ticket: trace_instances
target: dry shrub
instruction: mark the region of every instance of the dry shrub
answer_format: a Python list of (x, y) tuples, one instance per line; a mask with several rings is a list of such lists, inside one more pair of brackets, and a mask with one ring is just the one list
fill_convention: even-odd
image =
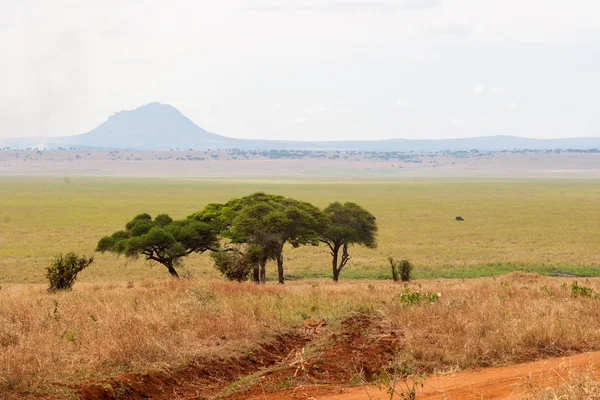
[[(293, 282), (283, 285), (257, 285), (250, 283), (233, 283), (216, 280), (145, 280), (128, 288), (123, 284), (80, 284), (77, 291), (48, 294), (42, 285), (5, 286), (0, 293), (0, 390), (26, 391), (58, 381), (73, 383), (94, 377), (184, 364), (195, 358), (213, 355), (228, 356), (234, 351), (246, 350), (279, 333), (300, 330), (303, 319), (320, 314), (330, 322), (327, 331), (335, 332), (344, 318), (356, 313), (376, 314), (402, 337), (397, 361), (417, 370), (435, 371), (497, 365), (600, 348), (600, 336), (597, 329), (600, 318), (600, 300), (570, 297), (569, 291), (561, 289), (561, 284), (571, 282), (564, 279), (542, 278), (524, 281), (520, 278), (512, 282), (508, 278), (471, 280), (425, 281), (410, 283), (411, 290), (441, 293), (441, 300), (435, 304), (405, 305), (398, 300), (403, 288), (390, 282), (358, 281), (334, 284), (327, 281)], [(598, 288), (600, 280), (590, 280), (586, 284)]]

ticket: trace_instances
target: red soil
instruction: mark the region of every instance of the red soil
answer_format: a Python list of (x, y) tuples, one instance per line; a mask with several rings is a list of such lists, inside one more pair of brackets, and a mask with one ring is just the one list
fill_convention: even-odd
[[(532, 388), (554, 387), (567, 380), (569, 375), (576, 375), (584, 371), (597, 370), (600, 359), (600, 352), (593, 352), (567, 357), (556, 358), (504, 367), (492, 368), (441, 375), (430, 378), (423, 382), (424, 387), (417, 390), (417, 399), (422, 400), (446, 400), (459, 399), (463, 400), (488, 399), (518, 399)], [(363, 387), (344, 390), (340, 393), (331, 395), (316, 395), (317, 400), (344, 400), (389, 399), (389, 394), (376, 388), (370, 387)], [(290, 393), (279, 393), (271, 395), (250, 398), (266, 400), (290, 399)], [(310, 395), (305, 396), (297, 392), (296, 398), (315, 397)], [(402, 384), (398, 384), (398, 392), (402, 393)], [(396, 394), (393, 398), (400, 398)]]
[[(361, 380), (370, 382), (390, 364), (396, 352), (402, 348), (402, 338), (385, 326), (384, 322), (371, 316), (357, 315), (344, 321), (340, 332), (329, 335), (326, 343), (317, 342), (318, 346), (310, 346), (312, 341), (303, 339), (299, 334), (284, 335), (251, 354), (236, 358), (199, 360), (177, 370), (142, 374), (125, 374), (112, 379), (90, 382), (84, 385), (72, 386), (83, 400), (167, 399), (190, 400), (208, 399), (218, 394), (225, 395), (223, 390), (238, 381), (232, 394), (223, 398), (236, 400), (247, 399), (274, 400), (295, 398), (302, 399), (335, 400), (381, 399), (390, 398), (386, 392), (369, 385), (353, 386)], [(555, 386), (571, 373), (597, 368), (600, 352), (595, 352), (504, 367), (461, 372), (436, 376), (423, 381), (424, 387), (418, 387), (417, 398), (421, 400), (464, 399), (515, 399), (529, 388)], [(406, 392), (406, 386), (401, 383), (396, 386), (399, 393)], [(258, 373), (253, 379), (247, 379), (240, 383), (240, 379)]]
[(305, 340), (299, 335), (281, 335), (275, 341), (262, 346), (257, 352), (241, 357), (232, 357), (228, 359), (211, 359), (199, 360), (177, 370), (162, 372), (158, 371), (142, 374), (124, 374), (112, 379), (100, 380), (84, 385), (72, 386), (79, 394), (79, 400), (154, 399), (160, 400), (175, 399), (200, 399), (207, 398), (225, 388), (232, 382), (243, 377), (278, 363), (294, 349), (302, 345)]

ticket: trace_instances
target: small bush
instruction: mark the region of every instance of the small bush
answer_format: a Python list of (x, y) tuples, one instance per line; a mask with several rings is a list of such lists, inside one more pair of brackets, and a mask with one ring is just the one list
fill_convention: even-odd
[(401, 279), (403, 281), (409, 281), (411, 277), (411, 275), (413, 268), (413, 264), (411, 263), (407, 260), (401, 260), (399, 264)]
[(406, 282), (410, 280), (413, 268), (413, 264), (406, 260), (402, 260), (398, 262), (395, 262), (391, 255), (388, 259), (391, 266), (393, 279), (396, 283), (399, 280)]
[(249, 277), (252, 271), (252, 266), (247, 258), (241, 253), (237, 251), (220, 251), (218, 252), (213, 252), (211, 255), (216, 267), (228, 280), (242, 282), (248, 280)]
[(89, 266), (93, 261), (93, 257), (87, 257), (84, 255), (78, 255), (72, 252), (65, 255), (60, 254), (53, 259), (51, 266), (47, 268), (46, 276), (49, 281), (49, 292), (55, 292), (61, 290), (71, 290), (78, 273)]

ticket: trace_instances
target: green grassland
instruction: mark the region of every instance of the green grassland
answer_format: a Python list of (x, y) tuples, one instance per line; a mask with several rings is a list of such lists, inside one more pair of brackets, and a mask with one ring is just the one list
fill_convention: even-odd
[[(92, 254), (99, 238), (122, 228), (126, 222), (138, 213), (167, 213), (176, 218), (182, 218), (212, 202), (222, 202), (257, 191), (279, 194), (308, 201), (322, 208), (333, 201), (354, 201), (375, 214), (379, 225), (378, 248), (373, 250), (358, 247), (351, 250), (352, 259), (340, 278), (390, 278), (387, 256), (409, 259), (416, 265), (416, 277), (469, 277), (501, 274), (514, 270), (521, 270), (551, 273), (558, 271), (589, 275), (600, 275), (600, 180), (424, 180), (378, 181), (284, 180), (243, 180), (96, 178), (1, 178), (0, 186), (0, 283), (44, 283), (45, 268), (54, 254), (71, 251)], [(96, 262), (80, 275), (80, 281), (137, 280), (147, 277), (168, 277), (164, 267), (141, 260), (129, 261), (110, 254), (96, 254)], [(325, 246), (286, 249), (285, 267), (288, 279), (330, 276), (330, 258)], [(218, 277), (207, 255), (188, 257), (183, 272), (198, 277)], [(464, 223), (453, 220), (459, 215), (465, 218)], [(269, 265), (270, 274), (274, 273), (274, 265)]]

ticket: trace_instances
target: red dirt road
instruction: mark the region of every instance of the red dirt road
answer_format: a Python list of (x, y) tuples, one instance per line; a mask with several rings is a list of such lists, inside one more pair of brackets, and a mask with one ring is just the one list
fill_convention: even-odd
[[(424, 387), (417, 390), (417, 400), (428, 400), (517, 399), (532, 388), (540, 388), (556, 386), (563, 382), (568, 381), (569, 375), (573, 376), (582, 372), (600, 369), (600, 352), (591, 352), (568, 357), (557, 358), (503, 367), (460, 372), (431, 377), (423, 382)], [(295, 398), (302, 399), (327, 400), (380, 400), (389, 399), (389, 394), (374, 387), (365, 387), (346, 389), (337, 394), (321, 395), (314, 393), (314, 388), (307, 387), (306, 394), (300, 387), (293, 392), (272, 393), (250, 398), (254, 400), (274, 400)], [(398, 392), (402, 392), (402, 385), (397, 385)]]

